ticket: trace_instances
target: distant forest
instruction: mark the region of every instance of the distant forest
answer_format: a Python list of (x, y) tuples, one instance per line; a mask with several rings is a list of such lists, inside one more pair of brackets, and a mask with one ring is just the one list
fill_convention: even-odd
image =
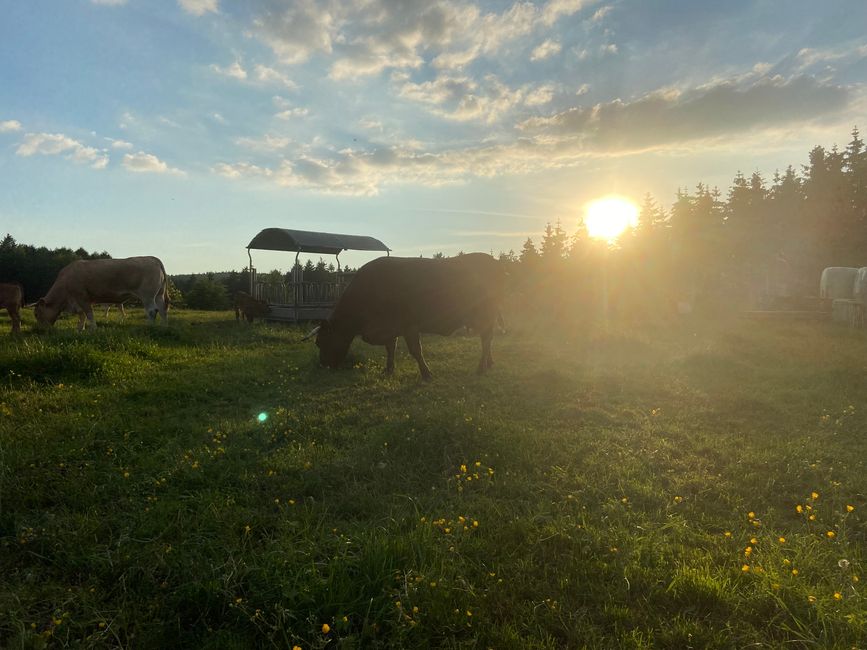
[[(758, 170), (745, 175), (738, 170), (726, 192), (698, 183), (693, 191), (678, 189), (674, 204), (667, 211), (649, 194), (644, 198), (637, 227), (624, 234), (614, 246), (591, 239), (581, 224), (574, 233), (564, 229), (561, 222), (549, 223), (538, 244), (528, 237), (521, 251), (500, 252), (499, 257), (509, 268), (517, 301), (524, 307), (544, 306), (550, 316), (568, 316), (580, 313), (599, 300), (603, 279), (615, 314), (645, 316), (654, 312), (667, 313), (680, 302), (702, 309), (766, 306), (816, 295), (821, 270), (828, 266), (867, 266), (867, 150), (856, 126), (845, 149), (814, 147), (800, 171), (791, 166), (767, 179)], [(38, 247), (17, 243), (9, 233), (0, 243), (0, 281), (19, 281), (24, 287), (27, 302), (45, 295), (60, 269), (73, 260), (111, 257), (107, 252), (93, 253), (80, 249)], [(226, 308), (234, 291), (250, 287), (246, 268), (242, 271), (173, 276), (172, 302), (195, 308)], [(309, 259), (304, 268), (304, 280), (323, 281), (333, 278), (334, 268), (321, 259), (316, 264)], [(291, 273), (271, 272), (272, 280), (285, 281)]]

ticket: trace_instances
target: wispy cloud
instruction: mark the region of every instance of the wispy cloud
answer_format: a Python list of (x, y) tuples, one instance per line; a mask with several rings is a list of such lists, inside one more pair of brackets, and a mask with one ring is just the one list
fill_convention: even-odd
[(219, 9), (218, 4), (218, 0), (178, 0), (179, 6), (187, 13), (197, 16), (201, 16), (209, 12), (218, 13)]
[(239, 61), (234, 61), (231, 65), (223, 67), (213, 63), (209, 68), (219, 75), (228, 77), (239, 80), (246, 80), (248, 76), (247, 72), (243, 67)]
[(74, 139), (62, 134), (38, 133), (27, 133), (16, 150), (16, 154), (23, 157), (28, 157), (36, 155), (60, 155), (79, 164), (86, 164), (95, 169), (104, 169), (110, 161), (106, 151), (87, 146)]
[(591, 107), (575, 107), (547, 117), (531, 117), (518, 125), (525, 132), (554, 137), (562, 143), (568, 140), (586, 150), (607, 151), (628, 151), (749, 130), (760, 126), (807, 120), (838, 111), (845, 107), (851, 95), (846, 87), (820, 82), (811, 77), (801, 76), (788, 79), (776, 76), (759, 78), (747, 86), (729, 82), (721, 82), (686, 91), (667, 89), (647, 94), (631, 102), (616, 100)]
[(561, 51), (562, 46), (559, 42), (549, 39), (548, 39), (532, 50), (530, 58), (531, 61), (537, 61), (546, 59), (557, 54)]
[(22, 125), (19, 121), (15, 120), (7, 120), (5, 121), (0, 121), (0, 133), (8, 133), (17, 132), (22, 130)]
[(156, 156), (152, 154), (140, 151), (133, 154), (125, 154), (122, 161), (122, 165), (129, 171), (137, 173), (150, 173), (161, 174), (184, 175), (183, 171), (179, 169), (170, 167)]

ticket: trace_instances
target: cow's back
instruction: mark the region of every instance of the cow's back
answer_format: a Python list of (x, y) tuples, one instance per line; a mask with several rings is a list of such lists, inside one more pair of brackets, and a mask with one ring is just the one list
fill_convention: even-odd
[(143, 294), (151, 297), (159, 292), (166, 281), (164, 267), (158, 258), (149, 256), (113, 259), (77, 260), (72, 262), (61, 270), (55, 283), (57, 289), (90, 302), (118, 302), (133, 296), (141, 298)]
[(393, 330), (395, 335), (409, 329), (446, 335), (465, 325), (480, 327), (495, 320), (503, 283), (503, 273), (498, 263), (487, 254), (475, 253), (439, 260), (435, 259), (383, 257), (362, 266), (341, 298), (332, 317), (344, 321), (353, 321), (359, 331), (372, 323), (377, 323), (378, 327)]

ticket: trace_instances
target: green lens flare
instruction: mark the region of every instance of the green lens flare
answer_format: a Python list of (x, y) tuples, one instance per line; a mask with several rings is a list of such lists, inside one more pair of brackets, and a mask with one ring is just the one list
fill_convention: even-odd
[(260, 412), (257, 417), (257, 419), (260, 423), (265, 422), (268, 418), (268, 414), (265, 412)]

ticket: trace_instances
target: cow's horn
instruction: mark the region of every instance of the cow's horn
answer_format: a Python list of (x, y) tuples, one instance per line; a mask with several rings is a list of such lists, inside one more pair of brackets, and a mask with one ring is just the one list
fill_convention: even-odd
[(317, 326), (301, 339), (302, 341), (306, 341), (308, 340), (317, 334), (321, 328), (321, 324)]
[(24, 307), (27, 308), (33, 308), (36, 306), (37, 302), (32, 302), (34, 303), (25, 304)]

